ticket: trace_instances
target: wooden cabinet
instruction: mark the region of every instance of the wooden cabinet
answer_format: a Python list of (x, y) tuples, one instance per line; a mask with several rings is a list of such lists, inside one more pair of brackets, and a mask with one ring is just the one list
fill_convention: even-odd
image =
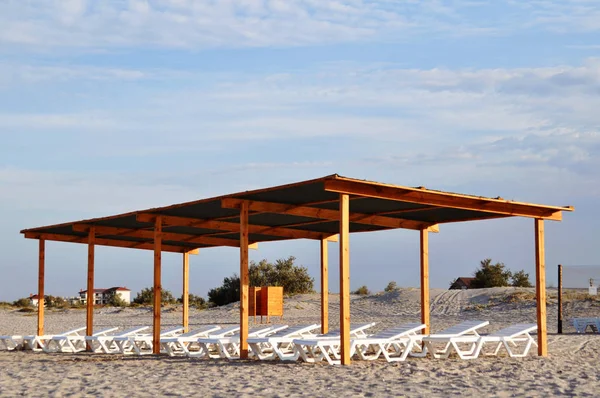
[(249, 315), (254, 316), (254, 320), (256, 323), (256, 316), (261, 316), (261, 322), (263, 316), (267, 316), (267, 323), (270, 323), (270, 316), (279, 316), (283, 319), (283, 287), (269, 286), (264, 287), (249, 287)]

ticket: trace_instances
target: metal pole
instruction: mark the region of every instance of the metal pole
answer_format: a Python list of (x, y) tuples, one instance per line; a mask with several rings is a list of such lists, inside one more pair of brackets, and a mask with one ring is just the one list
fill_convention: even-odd
[(558, 334), (562, 334), (563, 332), (563, 323), (562, 302), (562, 265), (559, 264), (558, 267)]

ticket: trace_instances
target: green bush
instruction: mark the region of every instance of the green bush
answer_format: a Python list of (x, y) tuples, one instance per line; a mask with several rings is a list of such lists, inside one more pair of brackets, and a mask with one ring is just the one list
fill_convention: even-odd
[(392, 281), (388, 283), (388, 284), (384, 289), (385, 292), (389, 292), (394, 291), (398, 289), (397, 284), (395, 281)]
[(352, 294), (363, 295), (370, 295), (371, 293), (365, 284), (353, 292), (352, 293)]
[[(152, 305), (154, 301), (154, 292), (153, 288), (145, 288), (138, 292), (132, 303), (140, 305)], [(172, 294), (169, 290), (163, 289), (161, 293), (161, 304), (174, 304), (176, 301)]]
[(529, 280), (529, 274), (528, 274), (524, 272), (526, 271), (522, 270), (515, 273), (511, 276), (512, 281), (511, 285), (515, 287), (533, 287)]
[(30, 299), (28, 298), (20, 298), (12, 303), (13, 306), (18, 307), (24, 308), (28, 307), (32, 307), (32, 304)]
[(509, 270), (505, 270), (505, 265), (501, 263), (492, 264), (492, 260), (488, 258), (480, 262), (480, 269), (475, 272), (474, 279), (471, 283), (471, 288), (479, 288), (500, 287), (509, 286), (509, 280), (512, 275)]
[(116, 291), (112, 291), (107, 301), (107, 305), (109, 306), (116, 307), (124, 307), (128, 306), (128, 304)]
[[(209, 306), (205, 299), (200, 296), (199, 296), (192, 294), (188, 294), (188, 303), (190, 307), (194, 307), (198, 309), (205, 309)], [(176, 301), (179, 303), (183, 303), (183, 295)]]
[[(264, 259), (257, 263), (251, 261), (249, 265), (249, 280), (250, 286), (258, 287), (265, 286), (283, 286), (284, 294), (289, 295), (309, 293), (314, 291), (314, 278), (311, 278), (306, 267), (294, 265), (295, 257), (291, 256), (289, 258), (276, 260), (274, 264)], [(235, 274), (233, 276), (224, 278), (222, 286), (212, 289), (208, 293), (209, 302), (213, 305), (219, 306), (239, 301), (240, 295), (239, 287), (240, 283), (239, 275)]]

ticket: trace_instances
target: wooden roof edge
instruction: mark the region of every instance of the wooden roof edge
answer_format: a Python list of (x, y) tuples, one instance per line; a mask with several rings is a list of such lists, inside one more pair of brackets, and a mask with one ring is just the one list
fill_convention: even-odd
[(560, 211), (574, 211), (574, 206), (567, 205), (565, 206), (545, 205), (525, 202), (516, 201), (504, 199), (500, 197), (494, 198), (483, 196), (465, 194), (439, 190), (428, 189), (424, 187), (410, 187), (372, 181), (370, 180), (362, 180), (335, 174), (322, 179), (326, 180), (330, 179), (335, 180), (353, 182), (375, 186), (393, 188), (416, 192), (423, 192), (448, 196), (488, 201), (494, 202), (528, 206), (533, 206), (546, 209)]

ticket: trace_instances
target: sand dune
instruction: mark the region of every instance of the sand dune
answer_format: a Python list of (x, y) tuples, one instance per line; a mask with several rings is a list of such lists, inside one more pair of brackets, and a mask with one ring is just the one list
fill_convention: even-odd
[[(344, 395), (359, 396), (548, 396), (552, 395), (597, 396), (600, 390), (600, 335), (574, 335), (569, 324), (564, 335), (555, 335), (556, 306), (552, 298), (548, 304), (549, 358), (538, 358), (534, 354), (522, 359), (484, 357), (471, 361), (455, 359), (439, 360), (413, 358), (401, 363), (389, 364), (383, 361), (367, 362), (355, 361), (351, 367), (332, 366), (317, 364), (246, 361), (234, 361), (157, 357), (123, 357), (118, 355), (80, 354), (50, 354), (26, 352), (0, 352), (0, 396), (51, 396), (84, 395), (107, 396), (148, 396), (163, 395), (186, 396), (251, 396)], [(432, 327), (434, 331), (466, 319), (490, 320), (489, 332), (517, 322), (535, 322), (535, 302), (531, 300), (532, 289), (496, 288), (464, 291), (431, 290)], [(411, 321), (419, 321), (419, 289), (404, 288), (397, 291), (369, 296), (352, 296), (351, 319), (358, 322), (378, 321), (375, 330)], [(102, 308), (95, 311), (95, 327), (151, 325), (152, 311), (144, 308), (126, 309)], [(319, 322), (320, 295), (302, 295), (286, 299), (284, 321), (290, 324)], [(36, 315), (7, 310), (0, 310), (0, 334), (21, 334), (35, 332)], [(191, 310), (190, 325), (238, 323), (238, 303), (203, 311)], [(46, 330), (50, 334), (85, 324), (85, 310), (47, 311)], [(571, 304), (570, 313), (600, 316), (600, 309), (594, 301)], [(181, 308), (163, 308), (163, 325), (164, 329), (180, 324)], [(330, 295), (330, 327), (339, 325), (338, 295)]]

